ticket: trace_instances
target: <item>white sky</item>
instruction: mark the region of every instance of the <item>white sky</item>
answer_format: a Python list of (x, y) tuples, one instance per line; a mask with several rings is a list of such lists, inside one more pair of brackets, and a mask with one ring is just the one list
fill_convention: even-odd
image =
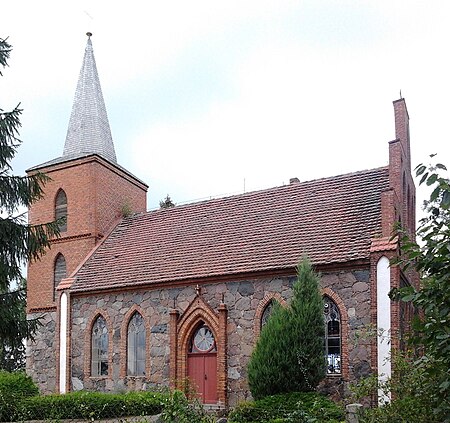
[(93, 46), (119, 163), (149, 185), (148, 208), (157, 208), (159, 202), (167, 193), (177, 203), (226, 194), (281, 185), (296, 175), (302, 181), (386, 165), (388, 160), (388, 142), (395, 137), (392, 101), (399, 98), (399, 90), (406, 99), (411, 121), (412, 162), (414, 166), (435, 152), (443, 163), (450, 165), (450, 145), (447, 134), (449, 86), (450, 1), (383, 0), (237, 1), (40, 1), (5, 1), (0, 13), (0, 37), (8, 37), (14, 48), (7, 68), (0, 79), (0, 107), (7, 111), (20, 102), (23, 108), (21, 137), (23, 143), (14, 162), (16, 173), (61, 155), (88, 31), (93, 32)]

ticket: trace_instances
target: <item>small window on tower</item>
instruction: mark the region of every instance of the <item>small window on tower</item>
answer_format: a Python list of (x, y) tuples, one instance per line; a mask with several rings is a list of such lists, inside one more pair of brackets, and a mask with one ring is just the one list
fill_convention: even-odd
[(56, 197), (55, 206), (55, 218), (56, 220), (61, 219), (61, 222), (59, 226), (61, 232), (66, 232), (67, 230), (67, 198), (66, 194), (64, 190), (60, 189)]

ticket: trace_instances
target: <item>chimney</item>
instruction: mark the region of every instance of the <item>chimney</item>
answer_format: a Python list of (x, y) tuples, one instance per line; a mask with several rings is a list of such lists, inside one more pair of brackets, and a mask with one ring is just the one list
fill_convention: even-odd
[(300, 181), (297, 177), (293, 177), (292, 179), (291, 177), (289, 183), (292, 184), (296, 183), (300, 183)]
[(410, 171), (411, 167), (410, 146), (409, 121), (409, 117), (406, 105), (405, 99), (401, 98), (393, 102), (394, 106), (395, 122), (395, 136), (400, 142), (403, 157), (405, 158), (407, 167)]

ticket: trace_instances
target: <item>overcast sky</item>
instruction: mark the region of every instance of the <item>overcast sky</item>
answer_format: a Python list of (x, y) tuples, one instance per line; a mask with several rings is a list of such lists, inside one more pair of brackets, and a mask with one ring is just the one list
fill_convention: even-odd
[(0, 107), (7, 111), (20, 102), (23, 108), (21, 137), (23, 143), (14, 162), (14, 171), (22, 175), (27, 168), (61, 156), (86, 41), (86, 31), (93, 32), (92, 43), (119, 163), (149, 185), (148, 209), (157, 208), (159, 201), (168, 194), (178, 203), (286, 184), (294, 175), (303, 181), (387, 165), (388, 159), (388, 142), (395, 137), (392, 101), (398, 99), (401, 90), (410, 114), (413, 165), (427, 160), (430, 153), (438, 153), (441, 161), (450, 165), (450, 145), (448, 134), (450, 87), (449, 83), (450, 1), (381, 0), (327, 1), (126, 1), (23, 1), (7, 1), (1, 6), (0, 37), (8, 37), (14, 49), (7, 68), (0, 79)]

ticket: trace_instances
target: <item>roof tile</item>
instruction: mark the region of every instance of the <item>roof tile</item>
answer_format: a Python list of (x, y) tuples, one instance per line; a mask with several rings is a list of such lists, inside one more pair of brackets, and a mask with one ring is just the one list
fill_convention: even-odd
[(77, 274), (72, 290), (79, 291), (172, 282), (184, 280), (294, 267), (305, 253), (317, 265), (343, 262), (369, 258), (372, 237), (380, 236), (381, 230), (380, 195), (388, 186), (388, 171), (386, 167), (295, 184), (149, 212), (124, 219), (80, 270)]

